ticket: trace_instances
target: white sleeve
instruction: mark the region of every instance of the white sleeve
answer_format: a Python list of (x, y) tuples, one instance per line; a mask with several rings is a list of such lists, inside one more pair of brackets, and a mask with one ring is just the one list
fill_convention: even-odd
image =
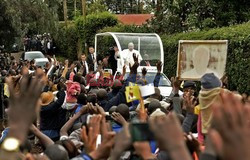
[(136, 50), (135, 52), (138, 57), (139, 64), (142, 60), (142, 57), (140, 53), (138, 53), (140, 52)]

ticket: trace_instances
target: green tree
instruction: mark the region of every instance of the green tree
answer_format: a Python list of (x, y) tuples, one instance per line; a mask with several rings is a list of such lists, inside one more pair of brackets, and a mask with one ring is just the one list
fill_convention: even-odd
[[(174, 33), (191, 31), (196, 30), (201, 30), (218, 27), (228, 26), (241, 23), (246, 22), (250, 20), (250, 1), (246, 0), (157, 0), (157, 4), (154, 8), (156, 18), (152, 22), (152, 26), (156, 29), (158, 33), (166, 33), (170, 34)], [(152, 2), (152, 6), (154, 5)]]
[(75, 23), (77, 30), (79, 33), (81, 39), (86, 41), (85, 42), (89, 45), (93, 45), (94, 37), (98, 30), (105, 28), (105, 27), (114, 26), (118, 24), (118, 21), (116, 17), (108, 12), (103, 12), (101, 13), (95, 14), (91, 14), (87, 15), (86, 20), (82, 16), (77, 19)]
[[(15, 38), (19, 41), (20, 45), (21, 43), (21, 38), (26, 34), (38, 34), (46, 32), (55, 33), (56, 33), (57, 27), (57, 16), (56, 11), (57, 10), (52, 7), (50, 9), (48, 4), (42, 0), (2, 0), (0, 4), (0, 8), (4, 8), (2, 9), (4, 10), (1, 9), (1, 17), (4, 17), (2, 22), (1, 23), (1, 27), (2, 25), (5, 29), (6, 30), (2, 30), (6, 36), (4, 36), (6, 42), (4, 43), (9, 44), (11, 43), (9, 42), (13, 42)], [(6, 28), (9, 27), (9, 30)]]

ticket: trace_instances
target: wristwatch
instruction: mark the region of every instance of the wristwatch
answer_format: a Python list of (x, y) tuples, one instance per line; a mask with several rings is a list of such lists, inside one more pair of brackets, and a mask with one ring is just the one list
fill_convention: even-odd
[(18, 139), (11, 137), (7, 137), (9, 138), (6, 138), (3, 142), (1, 146), (1, 150), (2, 149), (9, 152), (14, 152), (19, 151), (20, 141)]

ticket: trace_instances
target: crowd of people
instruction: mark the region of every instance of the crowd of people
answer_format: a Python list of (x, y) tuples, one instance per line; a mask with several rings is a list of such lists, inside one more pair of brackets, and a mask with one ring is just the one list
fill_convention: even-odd
[(52, 36), (51, 37), (50, 33), (45, 33), (41, 35), (36, 35), (32, 36), (26, 35), (23, 39), (24, 52), (25, 51), (40, 51), (44, 53), (45, 54), (53, 55), (55, 48), (54, 49), (55, 45)]
[(172, 92), (167, 101), (164, 100), (158, 87), (162, 64), (160, 60), (156, 65), (158, 71), (154, 80), (154, 93), (146, 97), (128, 103), (126, 100), (125, 89), (131, 83), (146, 85), (147, 70), (143, 69), (142, 73), (138, 73), (138, 69), (141, 59), (135, 54), (128, 60), (133, 62), (129, 70), (129, 76), (125, 79), (126, 67), (124, 65), (122, 74), (114, 79), (111, 74), (107, 76), (104, 72), (105, 59), (96, 66), (96, 60), (94, 48), (90, 47), (88, 56), (83, 53), (78, 61), (71, 62), (67, 60), (60, 62), (49, 56), (49, 63), (43, 68), (34, 66), (31, 61), (17, 62), (13, 58), (11, 63), (1, 69), (1, 78), (4, 85), (4, 103), (5, 118), (2, 123), (4, 128), (0, 140), (0, 160), (14, 160), (18, 159), (33, 160), (96, 160), (104, 159), (117, 160), (121, 159), (166, 160), (250, 160), (250, 154), (248, 150), (250, 131), (249, 125), (250, 115), (250, 109), (249, 98), (245, 95), (240, 95), (226, 89), (221, 80), (212, 73), (203, 74), (200, 82), (201, 90), (197, 87), (197, 82), (188, 80), (181, 82), (176, 78), (172, 78)]

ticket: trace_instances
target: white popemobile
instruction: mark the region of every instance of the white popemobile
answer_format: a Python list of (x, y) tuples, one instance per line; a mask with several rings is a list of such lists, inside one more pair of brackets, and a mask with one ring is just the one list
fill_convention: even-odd
[[(147, 71), (146, 79), (148, 84), (153, 83), (155, 76), (157, 72), (156, 63), (160, 60), (162, 63), (161, 76), (158, 89), (159, 88), (163, 97), (169, 97), (172, 91), (171, 82), (163, 72), (164, 60), (164, 52), (162, 43), (161, 39), (157, 34), (153, 33), (128, 33), (108, 32), (103, 33), (95, 34), (95, 48), (96, 54), (104, 53), (105, 46), (107, 51), (107, 46), (104, 41), (107, 41), (114, 46), (117, 46), (117, 52), (116, 56), (117, 64), (117, 70), (114, 77), (121, 74), (124, 63), (127, 67), (125, 77), (125, 78), (129, 75), (129, 70), (128, 63), (133, 63), (133, 60), (131, 60), (132, 54), (135, 52), (141, 65), (138, 68), (138, 73), (141, 73), (142, 68), (146, 67)], [(99, 55), (94, 55), (97, 56)]]

